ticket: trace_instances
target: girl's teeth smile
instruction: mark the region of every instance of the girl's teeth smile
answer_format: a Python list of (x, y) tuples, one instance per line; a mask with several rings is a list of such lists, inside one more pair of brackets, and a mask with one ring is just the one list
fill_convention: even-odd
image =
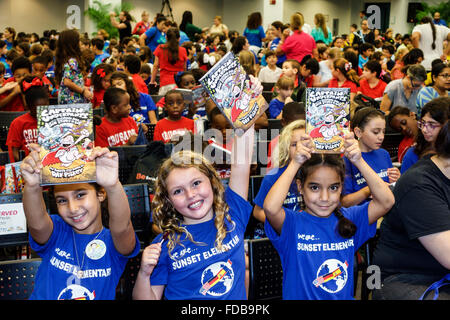
[(188, 206), (189, 209), (197, 209), (202, 203), (202, 201), (198, 201)]

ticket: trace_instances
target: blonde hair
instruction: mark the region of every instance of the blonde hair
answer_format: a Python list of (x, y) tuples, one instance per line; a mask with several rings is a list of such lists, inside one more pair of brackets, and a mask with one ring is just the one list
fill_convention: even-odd
[(293, 31), (294, 30), (300, 30), (304, 23), (304, 19), (302, 14), (298, 13), (295, 13), (291, 16), (290, 21), (290, 25)]
[(232, 224), (231, 218), (228, 212), (229, 208), (225, 200), (224, 188), (218, 174), (210, 162), (200, 154), (189, 150), (187, 151), (180, 151), (174, 154), (163, 163), (160, 168), (155, 183), (155, 195), (152, 202), (153, 219), (157, 226), (164, 232), (168, 233), (167, 244), (169, 256), (177, 244), (181, 244), (181, 236), (185, 234), (186, 238), (197, 244), (190, 233), (182, 225), (184, 218), (173, 206), (169, 196), (166, 182), (169, 175), (174, 169), (178, 168), (182, 169), (195, 168), (205, 175), (211, 183), (213, 194), (213, 202), (214, 222), (217, 232), (215, 242), (215, 246), (218, 250), (222, 250), (222, 243), (227, 233), (232, 230), (227, 230), (225, 219)]
[(328, 55), (331, 60), (334, 60), (338, 58), (341, 58), (343, 54), (339, 47), (333, 47), (329, 49)]
[(281, 76), (278, 80), (275, 85), (276, 88), (284, 90), (293, 89), (294, 89), (295, 84), (293, 79), (285, 76)]
[(255, 76), (256, 71), (255, 68), (255, 58), (252, 52), (246, 50), (242, 50), (239, 54), (239, 61), (242, 67), (243, 67), (247, 74), (251, 74), (251, 75)]
[(290, 123), (283, 128), (280, 134), (279, 140), (277, 145), (273, 151), (273, 166), (276, 167), (281, 168), (287, 165), (290, 161), (290, 157), (289, 150), (293, 132), (298, 129), (305, 129), (306, 125), (305, 120), (297, 120)]

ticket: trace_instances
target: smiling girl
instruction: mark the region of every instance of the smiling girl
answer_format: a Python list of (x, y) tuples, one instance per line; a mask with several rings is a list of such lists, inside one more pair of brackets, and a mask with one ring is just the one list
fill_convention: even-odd
[[(385, 119), (383, 113), (374, 108), (368, 107), (364, 107), (356, 111), (351, 122), (351, 128), (354, 133), (361, 151), (362, 157), (367, 163), (378, 175), (381, 179), (387, 183), (393, 183), (397, 181), (400, 176), (400, 171), (393, 166), (389, 153), (384, 149), (381, 148), (384, 138), (385, 132)], [(341, 204), (345, 207), (361, 204), (369, 200), (372, 192), (357, 167), (353, 165), (349, 159), (344, 157), (346, 174)]]
[[(339, 155), (312, 153), (313, 146), (311, 137), (303, 135), (301, 141), (297, 146), (294, 158), (269, 192), (264, 202), (264, 211), (266, 215), (265, 231), (280, 255), (283, 272), (283, 299), (301, 300), (306, 299), (353, 299), (353, 260), (355, 253), (362, 244), (375, 234), (377, 220), (389, 211), (394, 203), (394, 197), (388, 187), (363, 159), (357, 142), (351, 133), (344, 137), (345, 155), (359, 170), (373, 192), (372, 200), (364, 205), (347, 208), (340, 208), (340, 199), (344, 181), (345, 171), (344, 162)], [(297, 186), (304, 200), (303, 210), (296, 212), (282, 206), (292, 181), (297, 177)]]
[[(39, 145), (30, 144), (31, 152), (23, 161), (20, 167), (25, 183), (23, 194), (23, 204), (30, 237), (30, 246), (42, 257), (42, 262), (37, 272), (34, 289), (30, 299), (45, 300), (89, 299), (115, 300), (116, 287), (129, 258), (138, 254), (140, 247), (131, 222), (128, 200), (118, 177), (118, 157), (116, 152), (110, 152), (105, 148), (94, 148), (89, 160), (96, 162), (96, 183), (63, 184), (54, 186), (53, 191), (57, 206), (58, 214), (49, 215), (45, 205), (40, 184), (40, 173), (42, 165), (39, 155)], [(102, 223), (102, 204), (108, 197), (109, 228), (104, 227)]]

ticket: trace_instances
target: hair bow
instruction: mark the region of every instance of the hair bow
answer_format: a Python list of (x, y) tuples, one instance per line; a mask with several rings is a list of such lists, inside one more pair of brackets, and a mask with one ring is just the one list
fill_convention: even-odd
[(25, 92), (30, 88), (34, 86), (42, 86), (44, 85), (41, 79), (37, 77), (36, 77), (30, 82), (22, 81), (23, 92)]
[(103, 68), (99, 68), (96, 73), (102, 78), (106, 76), (106, 74)]
[(344, 65), (345, 71), (349, 72), (348, 71), (352, 68), (352, 63), (350, 62), (345, 63), (345, 67)]

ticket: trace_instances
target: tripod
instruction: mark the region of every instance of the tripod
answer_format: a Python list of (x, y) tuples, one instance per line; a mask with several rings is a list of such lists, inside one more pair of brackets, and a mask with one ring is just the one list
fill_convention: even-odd
[(174, 19), (171, 6), (169, 0), (162, 0), (162, 5), (161, 14), (164, 14), (164, 9), (167, 4), (167, 8), (169, 13), (167, 16), (170, 16), (172, 21), (174, 21)]

